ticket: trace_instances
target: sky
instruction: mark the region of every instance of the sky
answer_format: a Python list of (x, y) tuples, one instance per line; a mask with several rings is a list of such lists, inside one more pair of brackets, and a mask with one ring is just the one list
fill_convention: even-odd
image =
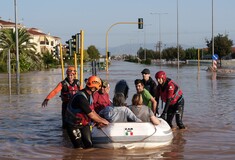
[[(179, 45), (186, 45), (190, 47), (206, 47), (205, 39), (211, 39), (212, 35), (212, 26), (214, 35), (223, 34), (227, 34), (229, 38), (235, 42), (235, 28), (234, 13), (235, 0), (183, 0), (178, 0), (178, 7), (177, 6), (177, 0), (36, 0), (16, 0), (17, 4), (17, 21), (21, 23), (28, 28), (37, 28), (41, 30), (45, 33), (50, 33), (51, 35), (60, 37), (63, 44), (70, 39), (72, 35), (79, 33), (82, 29), (84, 32), (84, 48), (94, 44), (98, 48), (105, 48), (106, 42), (106, 33), (110, 27), (108, 34), (108, 43), (109, 47), (117, 47), (126, 44), (140, 44), (157, 43), (160, 39), (164, 45), (171, 44), (176, 46), (177, 42), (177, 32)], [(2, 20), (8, 20), (15, 21), (14, 0), (0, 0), (0, 16)], [(144, 19), (144, 29), (138, 29), (137, 24), (119, 24), (111, 27), (111, 25), (120, 22), (137, 22), (139, 17)], [(212, 1), (213, 3), (213, 26), (212, 23)], [(177, 18), (177, 8), (178, 8), (178, 21)], [(178, 33), (177, 30), (177, 21), (178, 23)]]

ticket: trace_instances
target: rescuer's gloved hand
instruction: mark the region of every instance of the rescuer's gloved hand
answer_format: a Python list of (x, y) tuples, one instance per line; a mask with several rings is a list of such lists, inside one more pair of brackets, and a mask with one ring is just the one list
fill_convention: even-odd
[(42, 107), (46, 107), (48, 103), (49, 99), (45, 99), (42, 104)]

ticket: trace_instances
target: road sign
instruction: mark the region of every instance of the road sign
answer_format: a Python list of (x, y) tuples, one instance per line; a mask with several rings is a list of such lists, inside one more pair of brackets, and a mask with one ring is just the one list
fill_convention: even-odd
[(212, 57), (213, 60), (218, 60), (218, 55), (216, 54), (215, 53)]

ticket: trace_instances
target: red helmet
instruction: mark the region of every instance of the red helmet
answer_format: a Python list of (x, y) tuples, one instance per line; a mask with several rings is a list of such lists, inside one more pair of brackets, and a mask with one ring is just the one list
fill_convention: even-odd
[(90, 88), (94, 87), (98, 90), (101, 88), (102, 84), (101, 79), (99, 77), (95, 76), (92, 76), (88, 78), (86, 85)]
[(156, 79), (162, 78), (163, 80), (164, 81), (165, 81), (167, 77), (165, 72), (164, 71), (160, 71), (156, 73), (155, 76)]
[(66, 71), (66, 73), (67, 75), (71, 73), (75, 75), (76, 73), (76, 71), (74, 67), (73, 66), (69, 66)]

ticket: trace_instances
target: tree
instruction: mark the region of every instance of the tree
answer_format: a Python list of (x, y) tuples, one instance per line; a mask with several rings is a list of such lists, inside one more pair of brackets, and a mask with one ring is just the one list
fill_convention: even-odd
[[(83, 50), (83, 61), (85, 61), (85, 62), (89, 60), (89, 56), (87, 50)], [(80, 60), (80, 53), (78, 56), (79, 62)]]
[(144, 59), (144, 50), (141, 46), (137, 52), (137, 57), (141, 59)]
[[(19, 55), (20, 67), (21, 71), (26, 71), (38, 69), (42, 68), (42, 59), (40, 54), (36, 52), (36, 44), (29, 41), (32, 39), (32, 38), (25, 28), (20, 28), (18, 31), (18, 39)], [(16, 61), (16, 42), (15, 44), (16, 36), (15, 31), (12, 29), (2, 29), (0, 32), (0, 47), (2, 50), (0, 56), (0, 66), (2, 70), (6, 70), (7, 66), (7, 64), (6, 66), (8, 50), (10, 50), (12, 62), (13, 65)]]
[(100, 54), (97, 48), (93, 45), (92, 45), (88, 47), (87, 52), (89, 56), (90, 59), (94, 60), (99, 59), (100, 55)]
[[(177, 58), (177, 47), (171, 47), (164, 49), (162, 52), (162, 58), (168, 60), (166, 61), (172, 60), (170, 61), (178, 59)], [(185, 53), (182, 47), (180, 45), (179, 47), (179, 59), (185, 59)]]
[[(218, 54), (220, 62), (220, 66), (222, 65), (221, 61), (222, 57), (227, 55), (231, 53), (232, 51), (233, 41), (230, 39), (228, 39), (228, 35), (218, 34), (218, 36), (214, 37), (214, 54)], [(206, 39), (206, 43), (208, 48), (208, 51), (211, 55), (212, 53), (212, 39), (210, 40)]]
[(51, 67), (52, 65), (52, 67), (56, 66), (58, 62), (56, 61), (58, 60), (54, 59), (53, 55), (51, 53), (47, 52), (43, 54), (43, 61), (46, 66), (47, 69)]
[(157, 59), (157, 56), (155, 51), (147, 49), (145, 48), (144, 50), (141, 46), (137, 52), (137, 57), (139, 57), (141, 59), (145, 59), (146, 57), (146, 61), (148, 59)]
[(198, 59), (198, 52), (196, 48), (192, 47), (193, 48), (189, 48), (185, 50), (185, 59)]

